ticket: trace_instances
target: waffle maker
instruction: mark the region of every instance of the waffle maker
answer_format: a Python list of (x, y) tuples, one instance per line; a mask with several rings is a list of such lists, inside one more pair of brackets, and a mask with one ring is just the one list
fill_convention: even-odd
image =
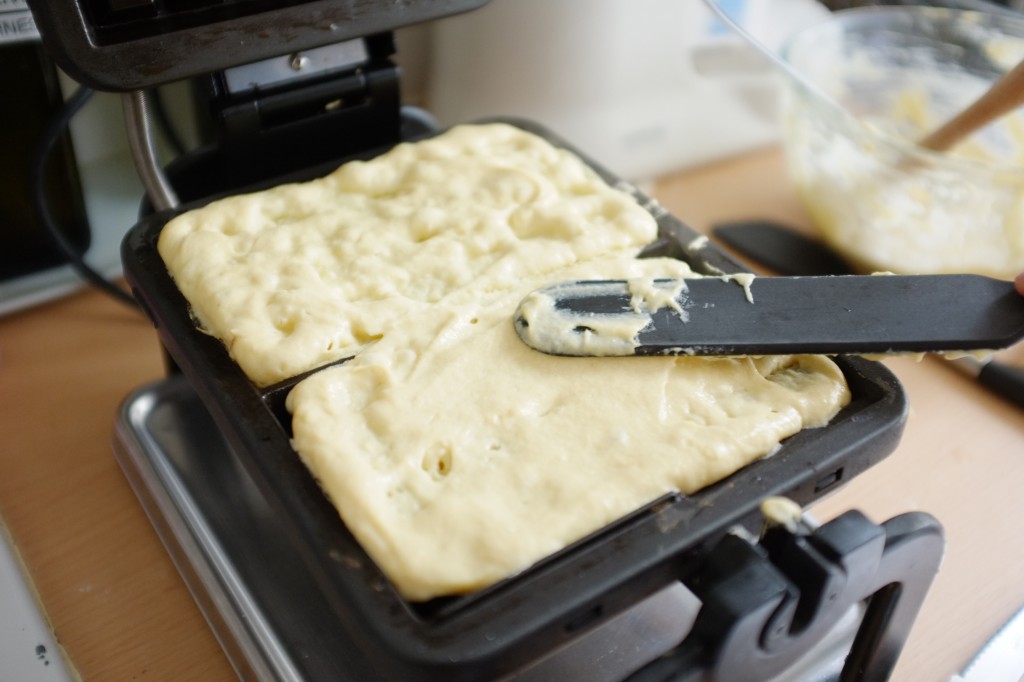
[[(896, 449), (908, 408), (900, 384), (882, 365), (856, 358), (838, 358), (854, 399), (828, 426), (790, 437), (776, 453), (693, 495), (669, 494), (518, 575), (471, 595), (411, 604), (400, 597), (346, 529), (289, 445), (284, 396), (299, 378), (259, 390), (244, 377), (218, 342), (198, 332), (155, 250), (156, 236), (172, 215), (226, 193), (315, 177), (351, 158), (369, 158), (399, 142), (434, 134), (428, 119), (400, 107), (392, 30), (475, 8), (487, 0), (29, 0), (45, 43), (70, 77), (95, 88), (123, 93), (130, 140), (149, 203), (122, 247), (126, 276), (167, 352), (169, 376), (128, 396), (116, 421), (114, 449), (126, 475), (240, 678), (273, 680), (476, 680), (493, 679), (768, 680), (887, 680), (939, 565), (944, 545), (940, 524), (925, 513), (908, 513), (877, 525), (853, 510), (819, 527), (808, 518), (766, 520), (759, 507), (766, 498), (782, 496), (804, 506), (828, 494)], [(203, 76), (219, 124), (217, 140), (162, 167), (155, 161), (146, 113), (148, 90), (165, 82)], [(654, 202), (630, 188), (659, 221), (660, 237), (644, 254), (683, 257), (696, 271), (713, 274), (743, 269)], [(563, 147), (570, 144), (531, 122), (515, 122)], [(619, 180), (588, 160), (611, 184)]]

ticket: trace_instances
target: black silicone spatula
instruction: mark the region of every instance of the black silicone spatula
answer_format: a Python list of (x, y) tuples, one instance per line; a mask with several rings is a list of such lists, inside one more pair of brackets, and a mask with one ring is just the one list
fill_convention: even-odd
[(744, 286), (742, 280), (710, 278), (648, 282), (606, 281), (564, 282), (536, 291), (525, 299), (515, 314), (515, 326), (522, 340), (539, 351), (561, 355), (674, 355), (871, 354), (879, 353), (963, 351), (1004, 348), (1024, 337), (1024, 299), (1014, 289), (1013, 283), (975, 275), (757, 277)]

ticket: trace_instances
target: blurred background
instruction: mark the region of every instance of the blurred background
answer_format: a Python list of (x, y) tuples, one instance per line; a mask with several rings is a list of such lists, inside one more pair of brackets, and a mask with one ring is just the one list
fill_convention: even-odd
[[(523, 117), (541, 122), (626, 180), (637, 183), (779, 141), (779, 77), (772, 65), (725, 25), (699, 0), (558, 0), (494, 0), (469, 14), (398, 30), (397, 39), (403, 101), (429, 111), (443, 126), (492, 116)], [(55, 298), (81, 286), (81, 279), (65, 265), (39, 226), (37, 202), (27, 179), (36, 143), (77, 85), (57, 71), (40, 46), (28, 9), (22, 0), (0, 3), (0, 63), (4, 63), (0, 128), (6, 157), (2, 167), (5, 190), (0, 200), (0, 316)], [(130, 161), (119, 95), (98, 92), (70, 120), (70, 134), (61, 137), (47, 169), (47, 194), (62, 197), (54, 206), (55, 218), (97, 271), (107, 278), (119, 274), (119, 239), (137, 219), (142, 188)], [(721, 6), (769, 42), (778, 41), (834, 10), (879, 3), (831, 0), (719, 0)], [(168, 158), (203, 143), (204, 125), (189, 82), (161, 86), (157, 96), (162, 156)], [(1024, 0), (941, 0), (924, 4), (1017, 11)]]

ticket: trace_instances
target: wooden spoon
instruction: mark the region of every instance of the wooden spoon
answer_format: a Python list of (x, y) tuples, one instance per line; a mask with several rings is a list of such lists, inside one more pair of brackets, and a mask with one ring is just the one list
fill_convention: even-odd
[(1013, 111), (1024, 103), (1024, 60), (993, 84), (987, 91), (964, 110), (918, 142), (919, 147), (938, 152), (946, 151), (967, 136), (991, 122)]

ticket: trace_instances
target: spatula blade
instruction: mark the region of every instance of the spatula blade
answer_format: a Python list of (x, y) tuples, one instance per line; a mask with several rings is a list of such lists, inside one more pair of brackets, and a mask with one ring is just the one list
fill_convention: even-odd
[(532, 293), (521, 305), (514, 318), (517, 331), (527, 344), (546, 353), (562, 355), (681, 355), (866, 354), (988, 350), (1006, 347), (1024, 336), (1024, 300), (1014, 289), (1013, 283), (976, 275), (852, 276), (813, 277), (705, 278), (684, 280), (563, 282)]

